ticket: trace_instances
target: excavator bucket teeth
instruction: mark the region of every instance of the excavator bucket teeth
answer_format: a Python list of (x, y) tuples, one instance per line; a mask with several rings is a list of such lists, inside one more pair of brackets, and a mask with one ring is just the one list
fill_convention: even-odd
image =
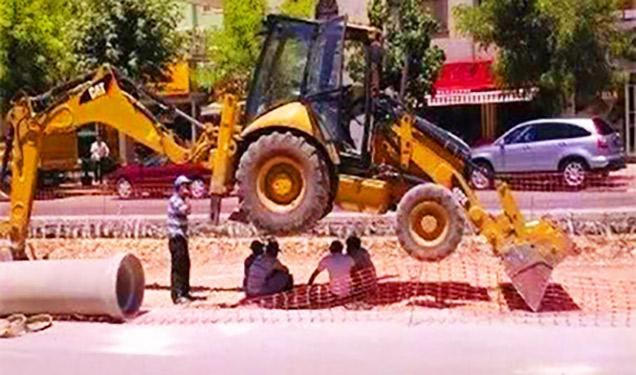
[(552, 265), (548, 259), (543, 259), (536, 247), (528, 244), (522, 245), (514, 245), (506, 251), (503, 260), (504, 268), (514, 287), (526, 303), (530, 309), (536, 312), (540, 307), (544, 295), (550, 280), (551, 275), (554, 265)]

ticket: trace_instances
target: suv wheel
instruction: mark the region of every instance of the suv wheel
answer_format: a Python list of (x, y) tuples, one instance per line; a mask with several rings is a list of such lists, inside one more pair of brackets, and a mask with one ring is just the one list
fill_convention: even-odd
[(492, 168), (489, 163), (481, 161), (475, 163), (475, 168), (473, 168), (470, 174), (470, 181), (474, 188), (479, 190), (490, 189), (493, 185), (493, 181), (491, 177), (494, 173)]
[(572, 188), (582, 188), (586, 181), (587, 169), (588, 169), (586, 164), (583, 160), (579, 159), (570, 159), (563, 162), (560, 169), (562, 176), (563, 182), (565, 187)]
[(191, 188), (192, 197), (195, 199), (200, 199), (205, 198), (205, 197), (207, 193), (207, 187), (204, 181), (200, 178), (195, 178), (192, 182), (190, 186)]

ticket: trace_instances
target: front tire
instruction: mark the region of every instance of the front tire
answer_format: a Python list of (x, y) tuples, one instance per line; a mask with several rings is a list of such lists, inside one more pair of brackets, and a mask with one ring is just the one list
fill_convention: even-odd
[(460, 207), (449, 190), (441, 186), (427, 183), (414, 187), (405, 194), (399, 204), (397, 212), (397, 223), (396, 232), (401, 246), (413, 257), (422, 261), (438, 261), (450, 255), (458, 246), (463, 236), (464, 230), (464, 222)]
[(263, 136), (249, 146), (241, 158), (237, 173), (241, 209), (247, 216), (248, 221), (254, 223), (259, 229), (276, 234), (284, 234), (302, 231), (314, 225), (328, 209), (331, 197), (329, 172), (320, 152), (303, 138), (289, 133), (274, 132)]

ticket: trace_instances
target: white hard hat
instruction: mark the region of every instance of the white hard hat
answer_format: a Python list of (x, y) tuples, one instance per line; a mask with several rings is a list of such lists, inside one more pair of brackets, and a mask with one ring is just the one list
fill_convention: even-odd
[(183, 175), (180, 176), (176, 178), (174, 185), (175, 189), (179, 189), (183, 184), (190, 184), (192, 181), (190, 179)]

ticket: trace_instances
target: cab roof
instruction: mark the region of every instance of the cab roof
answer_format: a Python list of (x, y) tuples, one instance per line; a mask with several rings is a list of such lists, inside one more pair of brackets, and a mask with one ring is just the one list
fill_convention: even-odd
[[(346, 27), (346, 39), (363, 41), (364, 42), (369, 42), (375, 39), (382, 34), (380, 30), (372, 26), (347, 22)], [(291, 17), (286, 15), (273, 14), (267, 16), (267, 23), (282, 22), (292, 22), (309, 24), (318, 26), (326, 21), (309, 20), (309, 19)]]

